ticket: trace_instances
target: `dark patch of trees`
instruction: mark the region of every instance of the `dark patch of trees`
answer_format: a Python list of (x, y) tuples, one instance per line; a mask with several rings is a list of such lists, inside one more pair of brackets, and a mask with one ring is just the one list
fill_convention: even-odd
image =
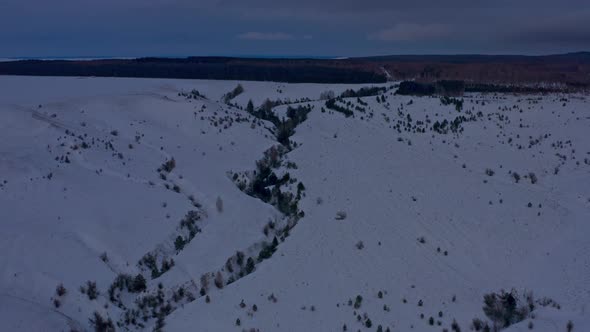
[(290, 149), (291, 147), (289, 138), (295, 133), (295, 128), (300, 124), (306, 120), (309, 112), (311, 112), (311, 106), (299, 106), (294, 108), (289, 106), (287, 110), (287, 119), (284, 119), (278, 123), (277, 128), (276, 136), (278, 142)]
[(225, 103), (227, 103), (245, 91), (242, 85), (240, 84), (238, 84), (233, 90), (225, 94), (222, 98)]
[(375, 96), (387, 91), (387, 87), (364, 87), (357, 90), (347, 89), (340, 95), (342, 98), (357, 97)]
[(325, 102), (325, 106), (329, 109), (339, 112), (343, 114), (347, 117), (349, 117), (353, 115), (353, 111), (345, 107), (341, 106), (336, 103), (337, 99), (330, 99)]
[(441, 103), (444, 105), (451, 105), (451, 104), (455, 105), (455, 109), (459, 112), (462, 110), (464, 101), (463, 100), (463, 99), (452, 98), (447, 96), (445, 96), (441, 98)]
[(447, 96), (460, 96), (466, 91), (464, 82), (456, 80), (442, 80), (436, 82), (428, 83), (424, 83), (412, 81), (405, 81), (401, 82), (396, 94), (405, 95), (415, 95), (420, 96), (435, 95), (435, 94)]
[(435, 84), (436, 93), (440, 95), (447, 96), (460, 96), (464, 94), (465, 90), (465, 82), (458, 80), (439, 80)]
[(276, 81), (294, 83), (382, 83), (386, 82), (385, 74), (366, 68), (361, 68), (343, 63), (343, 61), (311, 59), (247, 59), (216, 57), (190, 57), (188, 58), (152, 58), (93, 60), (87, 61), (53, 60), (26, 60), (0, 63), (0, 75), (64, 76), (130, 77), (198, 79)]
[(465, 92), (490, 93), (522, 93), (527, 94), (536, 93), (543, 94), (555, 92), (561, 92), (565, 89), (554, 87), (541, 87), (518, 85), (508, 85), (492, 84), (476, 83), (472, 83), (465, 86)]
[(403, 95), (416, 95), (421, 96), (432, 95), (436, 92), (434, 85), (430, 83), (421, 83), (410, 81), (401, 82), (396, 94)]

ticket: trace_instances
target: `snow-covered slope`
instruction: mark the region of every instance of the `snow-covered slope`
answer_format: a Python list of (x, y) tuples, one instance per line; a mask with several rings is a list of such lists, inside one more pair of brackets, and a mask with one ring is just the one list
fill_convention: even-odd
[[(590, 240), (590, 104), (584, 95), (515, 96), (511, 95), (466, 95), (460, 111), (438, 98), (398, 96), (388, 85), (377, 95), (335, 101), (339, 107), (353, 111), (350, 118), (329, 108), (319, 94), (330, 89), (336, 94), (362, 86), (254, 82), (88, 78), (0, 77), (0, 255), (0, 317), (9, 330), (51, 331), (90, 330), (96, 327), (95, 312), (121, 330), (210, 331), (328, 331), (355, 330), (430, 331), (450, 330), (453, 320), (466, 331), (474, 318), (487, 319), (482, 310), (484, 294), (504, 290), (532, 291), (537, 299), (553, 299), (537, 305), (530, 318), (507, 329), (511, 331), (529, 330), (529, 320), (538, 331), (564, 331), (571, 320), (575, 331), (590, 329)], [(250, 99), (256, 111), (267, 99), (284, 103), (271, 109), (276, 119), (247, 108)], [(278, 143), (277, 119), (291, 119), (288, 140)], [(266, 161), (272, 176), (253, 186)], [(230, 100), (223, 100), (239, 83), (244, 91)]]

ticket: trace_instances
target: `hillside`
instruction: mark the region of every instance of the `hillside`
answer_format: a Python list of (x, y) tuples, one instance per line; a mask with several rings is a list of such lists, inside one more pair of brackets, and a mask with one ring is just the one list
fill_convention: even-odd
[(516, 290), (518, 305), (526, 306), (525, 293), (533, 292), (532, 311), (504, 331), (528, 331), (531, 321), (535, 331), (564, 331), (571, 320), (574, 332), (590, 330), (590, 316), (585, 307), (590, 303), (590, 182), (589, 97), (584, 94), (465, 94), (461, 99), (396, 95), (394, 84), (298, 84), (246, 81), (0, 76), (0, 221), (0, 318), (6, 331), (123, 331), (445, 331), (469, 331), (475, 317), (493, 325), (482, 309), (485, 294)]

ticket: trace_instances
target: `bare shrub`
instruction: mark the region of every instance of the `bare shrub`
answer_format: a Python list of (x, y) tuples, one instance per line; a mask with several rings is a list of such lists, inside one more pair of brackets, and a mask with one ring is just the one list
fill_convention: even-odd
[(218, 271), (215, 277), (214, 282), (215, 286), (220, 289), (224, 287), (224, 282), (223, 275)]
[(483, 327), (488, 325), (487, 324), (487, 323), (478, 318), (474, 318), (472, 321), (472, 325), (471, 326), (472, 330), (479, 331), (480, 331), (485, 328)]
[(88, 297), (90, 300), (94, 300), (98, 297), (99, 293), (97, 289), (96, 282), (88, 281), (87, 282), (86, 293)]
[(217, 210), (219, 213), (223, 212), (223, 202), (221, 198), (221, 197), (218, 196), (216, 200), (216, 206)]
[(516, 291), (506, 292), (502, 290), (499, 294), (491, 293), (484, 295), (484, 305), (483, 310), (486, 315), (493, 323), (495, 328), (503, 328), (524, 320), (528, 315), (531, 309), (532, 295), (527, 295), (527, 305), (519, 304), (519, 299)]
[(63, 284), (61, 282), (56, 288), (56, 293), (58, 297), (64, 296), (67, 292), (67, 291)]
[(111, 319), (109, 318), (106, 319), (101, 316), (98, 312), (94, 312), (94, 318), (89, 320), (94, 327), (95, 332), (115, 332), (115, 328), (113, 323)]
[(165, 172), (169, 173), (176, 167), (176, 163), (174, 158), (172, 158), (161, 165), (161, 170), (167, 171)]
[(520, 175), (516, 172), (514, 172), (513, 171), (512, 176), (516, 183), (518, 183), (520, 179)]
[(536, 175), (534, 174), (536, 173), (531, 172), (527, 175), (529, 175), (529, 179), (531, 182), (531, 184), (536, 184), (538, 180)]
[(326, 100), (335, 98), (335, 94), (334, 91), (330, 90), (329, 90), (322, 92), (320, 95), (320, 100)]
[(109, 262), (107, 261), (109, 260), (106, 252), (103, 252), (100, 256), (101, 261), (103, 261), (105, 263)]
[(202, 291), (203, 289), (205, 293), (208, 291), (209, 285), (209, 275), (207, 274), (203, 274), (200, 279)]

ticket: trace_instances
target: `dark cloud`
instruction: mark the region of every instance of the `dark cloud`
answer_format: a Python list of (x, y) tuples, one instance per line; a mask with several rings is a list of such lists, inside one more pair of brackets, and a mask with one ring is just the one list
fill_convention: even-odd
[(104, 0), (100, 1), (78, 0), (5, 0), (0, 3), (0, 57), (21, 56), (115, 55), (126, 56), (153, 55), (209, 55), (213, 54), (234, 55), (261, 54), (274, 55), (357, 55), (415, 53), (552, 53), (590, 49), (590, 2), (586, 0), (500, 0), (484, 2), (469, 0), (363, 0), (247, 0)]
[(451, 29), (449, 25), (432, 23), (426, 24), (404, 23), (398, 23), (392, 27), (378, 31), (378, 32), (371, 34), (367, 37), (371, 40), (391, 41), (395, 42), (406, 41), (421, 41), (444, 38), (449, 36), (451, 33)]
[(542, 20), (531, 22), (524, 22), (518, 31), (514, 33), (507, 32), (515, 42), (534, 43), (558, 43), (562, 45), (567, 45), (571, 44), (589, 47), (590, 43), (590, 11), (578, 11), (574, 13), (562, 16), (558, 15)]

